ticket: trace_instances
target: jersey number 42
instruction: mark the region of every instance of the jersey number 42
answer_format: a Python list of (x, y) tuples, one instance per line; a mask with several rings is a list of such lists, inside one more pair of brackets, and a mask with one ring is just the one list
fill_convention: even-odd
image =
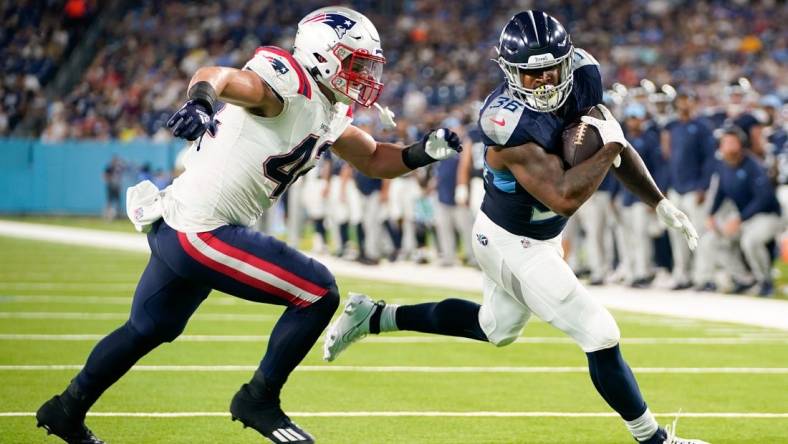
[[(263, 166), (265, 176), (277, 185), (268, 197), (273, 200), (281, 196), (294, 181), (310, 170), (312, 166), (305, 167), (309, 162), (312, 157), (313, 151), (318, 140), (318, 136), (310, 135), (288, 153), (269, 157), (264, 163)], [(324, 142), (318, 150), (320, 154), (331, 146), (331, 142)]]

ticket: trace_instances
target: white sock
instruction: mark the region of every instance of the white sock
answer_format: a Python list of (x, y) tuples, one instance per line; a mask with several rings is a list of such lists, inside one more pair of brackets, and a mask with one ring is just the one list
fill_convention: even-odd
[(649, 408), (638, 418), (631, 421), (625, 421), (626, 426), (635, 439), (639, 441), (644, 441), (652, 437), (656, 432), (658, 428), (658, 424)]
[(380, 319), (380, 332), (398, 331), (399, 329), (396, 323), (396, 311), (399, 306), (400, 305), (388, 304), (382, 308)]

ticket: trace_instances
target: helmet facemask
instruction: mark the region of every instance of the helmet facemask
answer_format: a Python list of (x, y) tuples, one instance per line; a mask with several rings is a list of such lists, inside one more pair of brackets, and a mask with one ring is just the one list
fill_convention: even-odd
[(354, 49), (342, 44), (337, 44), (332, 52), (341, 61), (339, 71), (328, 80), (331, 88), (338, 93), (365, 107), (371, 106), (381, 94), (383, 87), (381, 80), (383, 67), (385, 63), (385, 57), (373, 55), (364, 49)]
[[(572, 47), (565, 55), (557, 59), (551, 57), (543, 61), (524, 63), (511, 63), (499, 56), (496, 61), (505, 74), (508, 86), (514, 95), (521, 100), (528, 109), (538, 112), (551, 112), (560, 108), (568, 98), (573, 85), (572, 64), (574, 51)], [(524, 87), (522, 83), (523, 71), (548, 69), (559, 65), (559, 80), (557, 85), (545, 85), (532, 89)]]

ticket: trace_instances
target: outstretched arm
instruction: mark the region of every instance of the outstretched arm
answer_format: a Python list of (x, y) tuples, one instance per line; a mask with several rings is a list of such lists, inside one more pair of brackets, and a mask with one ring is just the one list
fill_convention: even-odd
[(643, 160), (634, 148), (630, 145), (621, 152), (621, 165), (613, 170), (615, 176), (626, 188), (634, 194), (642, 201), (654, 209), (660, 201), (665, 198), (659, 189), (650, 173), (647, 169)]
[(590, 158), (568, 170), (564, 170), (561, 159), (557, 156), (548, 153), (541, 147), (533, 143), (529, 143), (517, 147), (505, 148), (493, 147), (487, 154), (490, 166), (503, 165), (513, 174), (520, 185), (541, 202), (555, 212), (565, 216), (570, 216), (595, 192), (616, 157), (622, 151), (622, 146), (617, 143), (606, 144)]
[(219, 99), (229, 103), (248, 108), (251, 112), (266, 117), (273, 117), (279, 114), (283, 108), (283, 101), (255, 72), (222, 67), (205, 67), (198, 70), (191, 80), (187, 95), (189, 100), (168, 120), (167, 127), (171, 128), (174, 136), (193, 141), (199, 138), (207, 131), (212, 135), (217, 131), (212, 118), (216, 110), (215, 102)]
[(386, 178), (391, 178), (403, 175), (412, 170), (436, 161), (450, 157), (462, 149), (459, 143), (459, 138), (454, 132), (444, 129), (432, 131), (420, 141), (406, 146), (397, 144), (378, 142), (368, 133), (352, 125), (333, 143), (332, 150), (351, 164), (358, 170), (369, 177)]
[(239, 69), (215, 66), (199, 68), (192, 78), (189, 85), (189, 98), (192, 99), (197, 89), (211, 87), (218, 99), (242, 107), (258, 109), (264, 117), (274, 117), (281, 112), (283, 105), (282, 99), (262, 80), (260, 76), (252, 71)]

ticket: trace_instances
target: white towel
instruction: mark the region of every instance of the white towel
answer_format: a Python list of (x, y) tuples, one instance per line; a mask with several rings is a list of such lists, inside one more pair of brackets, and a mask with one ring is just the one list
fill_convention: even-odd
[(126, 209), (128, 217), (134, 225), (137, 231), (146, 233), (151, 230), (151, 225), (162, 217), (163, 208), (161, 191), (149, 180), (145, 180), (132, 187), (128, 187), (126, 195)]

